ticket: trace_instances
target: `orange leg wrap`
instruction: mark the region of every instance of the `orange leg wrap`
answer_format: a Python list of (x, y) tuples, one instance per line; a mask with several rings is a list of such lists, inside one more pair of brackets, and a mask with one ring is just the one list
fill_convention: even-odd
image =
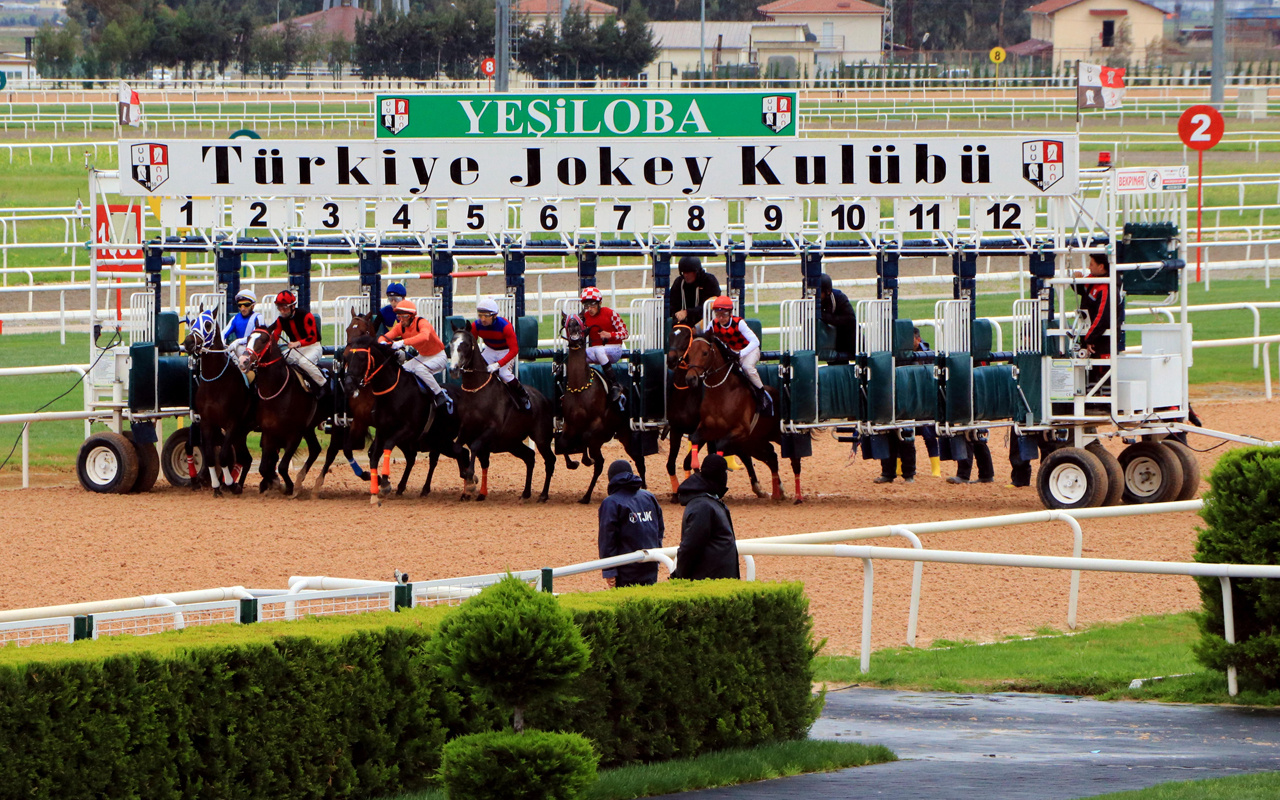
[(692, 446), (692, 459), (691, 464), (694, 469), (700, 469), (700, 455), (698, 446)]
[(795, 478), (795, 496), (797, 500), (801, 499), (803, 495), (802, 494), (800, 477), (797, 475)]
[(479, 494), (483, 495), (487, 495), (488, 491), (487, 482), (487, 469), (482, 467), (482, 472), (481, 483), (480, 487)]
[(671, 475), (670, 478), (671, 484), (671, 488), (673, 493), (677, 493), (678, 489), (679, 483), (675, 475)]
[(379, 490), (378, 473), (376, 469), (371, 469), (369, 473), (370, 477), (370, 491), (371, 495), (377, 495)]
[(391, 450), (384, 451), (381, 463), (381, 474), (388, 477), (390, 476)]

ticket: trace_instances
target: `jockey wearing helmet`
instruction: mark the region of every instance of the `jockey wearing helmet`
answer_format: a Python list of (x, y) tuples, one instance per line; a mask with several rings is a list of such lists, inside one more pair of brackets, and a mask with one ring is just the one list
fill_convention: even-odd
[(616, 402), (622, 395), (616, 383), (612, 365), (619, 361), (623, 353), (622, 342), (628, 338), (628, 329), (619, 315), (610, 308), (602, 307), (602, 295), (598, 287), (590, 286), (583, 289), (580, 296), (583, 309), (582, 322), (588, 334), (587, 360), (589, 364), (601, 365), (611, 401)]
[(766, 413), (770, 413), (771, 399), (764, 388), (756, 368), (761, 355), (759, 339), (748, 325), (744, 319), (733, 314), (734, 304), (730, 297), (723, 295), (714, 298), (711, 306), (713, 314), (709, 329), (714, 336), (737, 354), (740, 369), (755, 390), (755, 395), (758, 406)]
[(284, 357), (287, 363), (302, 370), (318, 389), (317, 395), (323, 394), (327, 386), (327, 381), (318, 364), (323, 352), (320, 328), (314, 316), (309, 312), (297, 313), (297, 300), (293, 293), (287, 290), (277, 294), (274, 300), (279, 316), (271, 329), (272, 343), (278, 342), (283, 333), (289, 341)]
[(407, 291), (405, 285), (399, 282), (388, 283), (386, 294), (388, 302), (378, 312), (379, 333), (384, 333), (396, 324), (397, 318), (396, 306), (407, 298)]
[(497, 303), (492, 298), (485, 298), (476, 305), (478, 320), (468, 323), (468, 330), (483, 342), (482, 355), (488, 365), (488, 372), (497, 374), (511, 392), (519, 407), (529, 411), (531, 405), (527, 392), (516, 378), (509, 365), (519, 354), (514, 324), (500, 316)]
[(254, 310), (255, 298), (250, 291), (239, 291), (234, 298), (238, 313), (232, 317), (222, 332), (222, 339), (231, 351), (238, 365), (246, 345), (248, 337), (256, 328), (263, 325), (260, 315)]
[(390, 344), (396, 351), (412, 346), (418, 354), (404, 362), (404, 368), (419, 378), (434, 395), (436, 406), (451, 407), (450, 398), (439, 385), (434, 373), (443, 371), (447, 365), (447, 358), (443, 344), (431, 323), (417, 314), (416, 306), (408, 300), (402, 300), (395, 305), (396, 322), (378, 341)]

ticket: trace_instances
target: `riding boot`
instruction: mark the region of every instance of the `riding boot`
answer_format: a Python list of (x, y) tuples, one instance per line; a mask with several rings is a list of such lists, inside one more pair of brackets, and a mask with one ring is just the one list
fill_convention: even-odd
[(452, 399), (446, 392), (442, 390), (434, 396), (434, 403), (437, 408), (443, 408), (448, 414), (452, 414), (454, 410)]
[(516, 402), (518, 407), (526, 411), (531, 410), (531, 403), (527, 392), (519, 380), (513, 380), (505, 384), (507, 388)]
[(757, 409), (762, 415), (771, 416), (773, 413), (772, 398), (764, 387), (753, 387)]
[(623, 398), (620, 385), (616, 382), (614, 370), (612, 365), (603, 365), (601, 368), (605, 385), (608, 392), (609, 403), (617, 405), (620, 410), (625, 410), (625, 402)]

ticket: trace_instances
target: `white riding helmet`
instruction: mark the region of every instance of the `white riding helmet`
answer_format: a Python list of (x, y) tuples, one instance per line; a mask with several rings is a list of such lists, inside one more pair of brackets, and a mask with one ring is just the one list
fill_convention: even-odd
[(250, 291), (242, 290), (236, 294), (235, 299), (237, 304), (243, 301), (251, 303), (256, 303), (257, 301), (254, 295)]
[(478, 303), (476, 309), (478, 314), (482, 312), (497, 315), (499, 312), (499, 308), (495, 300), (491, 298), (485, 298)]

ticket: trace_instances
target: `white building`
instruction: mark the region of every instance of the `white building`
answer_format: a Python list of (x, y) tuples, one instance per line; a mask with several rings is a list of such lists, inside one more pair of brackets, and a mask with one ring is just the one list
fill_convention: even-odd
[(781, 23), (806, 26), (816, 37), (815, 64), (819, 69), (828, 70), (841, 64), (880, 63), (883, 46), (885, 8), (862, 0), (777, 0), (756, 9), (769, 19)]

